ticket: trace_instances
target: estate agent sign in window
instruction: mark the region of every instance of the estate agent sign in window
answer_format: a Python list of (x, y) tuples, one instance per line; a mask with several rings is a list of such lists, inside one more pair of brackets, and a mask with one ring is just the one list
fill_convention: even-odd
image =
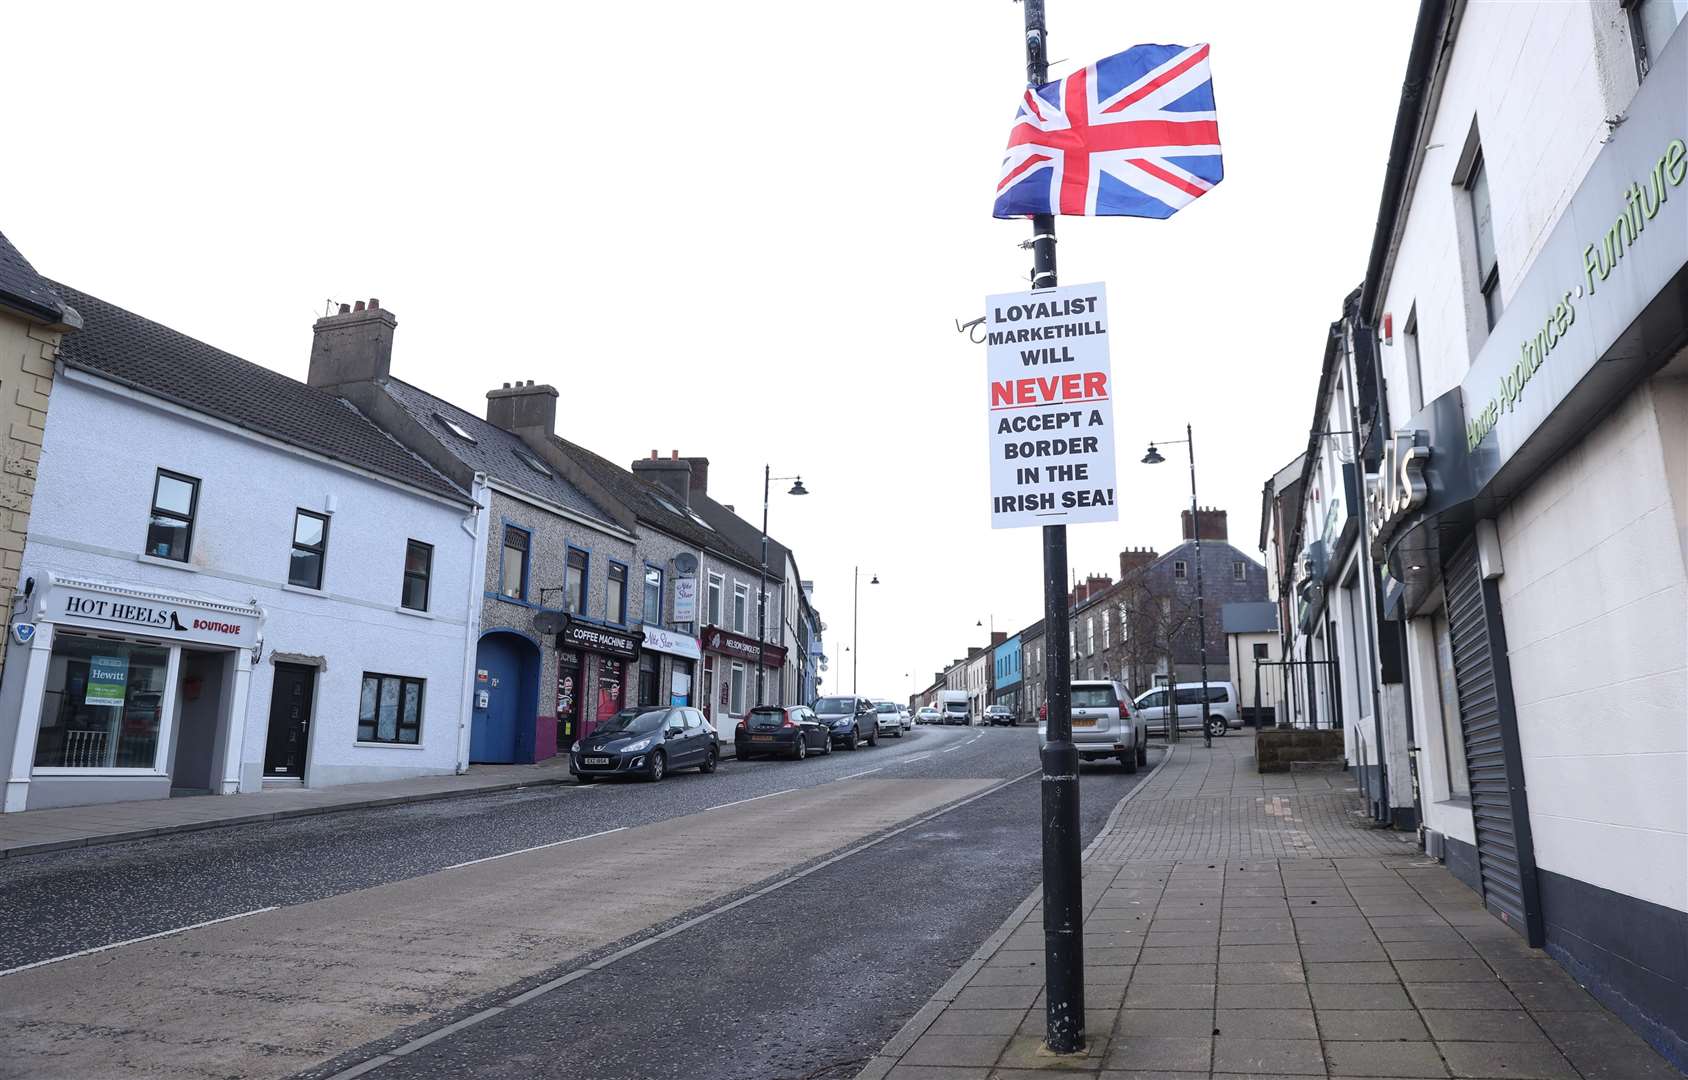
[(169, 652), (167, 648), (61, 633), (54, 640), (34, 761), (36, 768), (155, 769)]

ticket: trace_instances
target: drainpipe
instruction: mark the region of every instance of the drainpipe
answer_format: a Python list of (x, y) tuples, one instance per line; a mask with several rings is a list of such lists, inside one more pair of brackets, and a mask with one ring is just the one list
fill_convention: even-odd
[(473, 539), (467, 595), (463, 677), (463, 688), (460, 703), (456, 774), (465, 774), (469, 765), (469, 746), (478, 657), (478, 640), (481, 627), (482, 598), (486, 568), (490, 498), (487, 492), (487, 474), (476, 472), (471, 485), (472, 508), (460, 523), (460, 528)]

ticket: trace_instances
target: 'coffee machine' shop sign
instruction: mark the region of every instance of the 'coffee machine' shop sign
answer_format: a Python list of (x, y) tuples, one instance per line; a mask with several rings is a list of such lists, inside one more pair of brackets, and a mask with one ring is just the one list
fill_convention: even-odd
[(558, 647), (579, 649), (629, 660), (636, 658), (642, 645), (644, 636), (642, 631), (629, 631), (583, 622), (568, 616), (558, 632)]

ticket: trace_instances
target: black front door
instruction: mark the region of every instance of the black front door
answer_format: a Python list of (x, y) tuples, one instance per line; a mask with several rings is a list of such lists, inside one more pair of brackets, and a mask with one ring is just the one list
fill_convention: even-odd
[(264, 769), (265, 777), (303, 777), (307, 748), (313, 691), (316, 669), (294, 664), (276, 663)]

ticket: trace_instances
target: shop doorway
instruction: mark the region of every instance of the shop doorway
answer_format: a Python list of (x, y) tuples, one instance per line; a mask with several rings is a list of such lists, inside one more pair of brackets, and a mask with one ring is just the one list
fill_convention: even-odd
[(312, 714), (316, 668), (288, 663), (276, 663), (264, 764), (264, 779), (303, 779), (308, 752), (308, 735)]
[[(471, 728), (470, 761), (477, 763), (505, 763), (534, 761), (537, 712), (537, 679), (539, 660), (537, 648), (526, 639), (508, 632), (493, 632), (482, 637), (477, 652), (475, 694)], [(554, 744), (544, 756), (555, 755)]]
[(197, 651), (183, 648), (181, 655), (175, 705), (176, 727), (170, 770), (172, 796), (211, 794), (217, 782), (218, 760), (226, 733), (221, 728), (226, 710), (224, 688), (229, 653)]

